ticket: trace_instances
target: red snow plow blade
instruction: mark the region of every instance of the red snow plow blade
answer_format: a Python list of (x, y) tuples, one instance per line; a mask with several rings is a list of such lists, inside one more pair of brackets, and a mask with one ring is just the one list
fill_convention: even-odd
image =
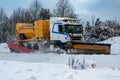
[(9, 47), (12, 51), (14, 50), (16, 52), (26, 53), (30, 53), (33, 52), (33, 51), (29, 49), (18, 45), (11, 42), (7, 42), (7, 43)]

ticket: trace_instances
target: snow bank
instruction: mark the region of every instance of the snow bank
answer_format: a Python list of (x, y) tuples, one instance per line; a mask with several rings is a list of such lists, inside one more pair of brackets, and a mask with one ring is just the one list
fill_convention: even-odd
[(120, 54), (120, 37), (111, 37), (113, 38), (109, 38), (109, 39), (102, 42), (103, 43), (107, 43), (111, 44), (111, 54)]
[(7, 44), (8, 43), (0, 43), (0, 52), (10, 52), (10, 50)]

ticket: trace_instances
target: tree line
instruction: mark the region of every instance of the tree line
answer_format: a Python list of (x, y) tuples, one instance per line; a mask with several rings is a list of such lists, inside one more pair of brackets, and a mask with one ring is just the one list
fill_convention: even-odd
[[(27, 9), (24, 9), (19, 7), (13, 11), (13, 13), (8, 17), (4, 9), (4, 8), (1, 7), (0, 10), (0, 42), (6, 42), (9, 36), (14, 35), (15, 35), (16, 32), (15, 27), (16, 23), (33, 23), (34, 21), (42, 19), (43, 20), (47, 20), (51, 18), (49, 17), (63, 17), (78, 18), (78, 14), (76, 14), (74, 8), (69, 1), (70, 0), (58, 0), (58, 2), (56, 4), (55, 8), (51, 11), (50, 9), (44, 8), (42, 4), (41, 4), (39, 0), (34, 0), (31, 4)], [(90, 25), (90, 21), (88, 21), (84, 31), (86, 32), (84, 34), (85, 40), (86, 41), (88, 42), (101, 41), (110, 37), (115, 36), (119, 36), (120, 34), (120, 27), (119, 29), (120, 25), (119, 23), (118, 23), (114, 20), (109, 20), (102, 22), (104, 21), (100, 21), (100, 19), (96, 19), (96, 23), (95, 21), (91, 22), (94, 24), (92, 25)], [(14, 39), (12, 38), (11, 38), (9, 39)]]
[(107, 39), (112, 37), (119, 36), (120, 36), (120, 23), (115, 20), (111, 20), (101, 21), (100, 18), (96, 18), (96, 19), (92, 24), (92, 26), (88, 20), (85, 28), (84, 31), (84, 37), (86, 42), (90, 42), (94, 43), (95, 42), (99, 42)]
[(43, 20), (50, 19), (50, 17), (54, 16), (65, 17), (69, 17), (76, 18), (77, 16), (72, 5), (70, 4), (69, 0), (59, 0), (56, 4), (56, 6), (52, 12), (51, 13), (50, 9), (44, 8), (40, 2), (39, 0), (34, 0), (31, 4), (29, 8), (25, 9), (21, 8), (20, 7), (13, 11), (13, 13), (8, 17), (6, 14), (6, 13), (3, 8), (0, 8), (0, 42), (4, 42), (6, 41), (8, 36), (11, 35), (15, 35), (15, 27), (16, 23), (33, 23), (34, 21), (42, 19)]

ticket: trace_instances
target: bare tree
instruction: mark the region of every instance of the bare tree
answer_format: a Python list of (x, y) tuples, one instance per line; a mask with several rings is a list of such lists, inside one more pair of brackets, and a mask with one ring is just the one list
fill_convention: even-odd
[(62, 17), (68, 17), (73, 18), (77, 18), (77, 14), (75, 12), (73, 7), (70, 3), (69, 0), (59, 0), (56, 5), (56, 7), (53, 11), (53, 16)]
[(11, 29), (10, 31), (14, 32), (15, 35), (15, 27), (16, 23), (32, 23), (37, 20), (40, 19), (49, 19), (51, 15), (51, 13), (49, 9), (44, 8), (42, 9), (41, 5), (39, 1), (40, 0), (35, 0), (28, 9), (17, 8), (17, 9), (13, 11), (12, 15), (10, 17), (10, 21), (11, 25), (10, 23)]
[(40, 2), (38, 1), (40, 0), (37, 0), (33, 1), (33, 2), (30, 7), (30, 11), (32, 18), (33, 21), (40, 19), (40, 13), (42, 6)]
[(25, 9), (19, 8), (17, 8), (17, 9), (13, 11), (12, 15), (10, 17), (10, 28), (11, 26), (10, 30), (10, 34), (14, 33), (15, 35), (15, 27), (16, 23), (20, 23), (25, 22), (26, 19), (25, 16), (24, 12), (25, 14)]
[(25, 20), (24, 22), (31, 23), (32, 22), (32, 18), (31, 13), (29, 10), (25, 10), (24, 14)]

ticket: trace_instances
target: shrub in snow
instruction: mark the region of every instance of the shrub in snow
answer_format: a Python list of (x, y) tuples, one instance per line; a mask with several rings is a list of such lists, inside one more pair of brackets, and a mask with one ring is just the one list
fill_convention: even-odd
[(31, 80), (37, 80), (36, 77), (32, 76), (28, 79)]
[(72, 57), (68, 59), (68, 66), (73, 69), (82, 69), (91, 68), (95, 68), (96, 66), (96, 62), (94, 61), (87, 60), (84, 58), (81, 60), (77, 59), (73, 57)]

